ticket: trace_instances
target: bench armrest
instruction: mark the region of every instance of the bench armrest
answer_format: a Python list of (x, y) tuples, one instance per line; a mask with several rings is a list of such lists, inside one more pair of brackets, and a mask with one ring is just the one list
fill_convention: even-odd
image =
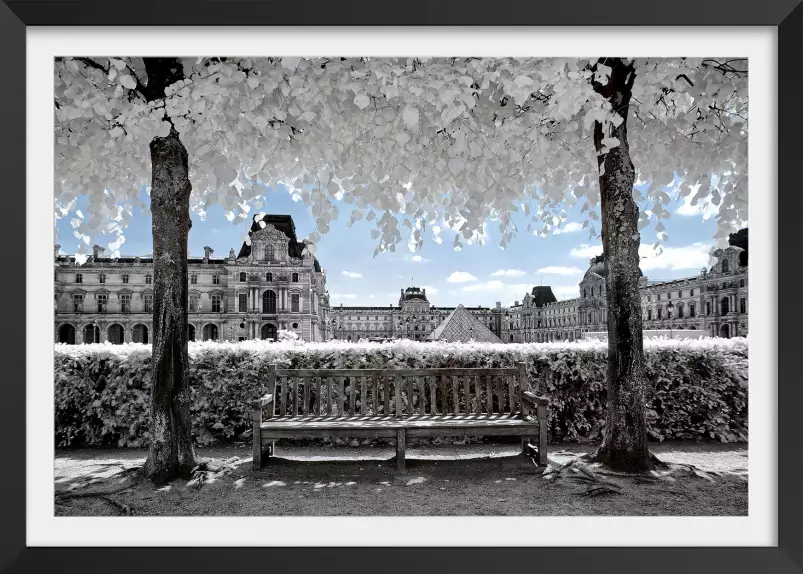
[(522, 395), (524, 400), (536, 406), (548, 406), (548, 399), (545, 397), (539, 396), (531, 391), (525, 391)]
[(252, 402), (252, 409), (260, 409), (272, 402), (274, 398), (273, 394), (269, 393), (262, 397), (253, 401)]

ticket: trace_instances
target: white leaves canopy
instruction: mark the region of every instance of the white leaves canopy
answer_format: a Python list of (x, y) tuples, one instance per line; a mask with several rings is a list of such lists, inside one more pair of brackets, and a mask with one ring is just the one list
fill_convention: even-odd
[[(139, 192), (151, 182), (149, 143), (175, 126), (189, 152), (192, 210), (203, 218), (209, 205), (220, 204), (234, 223), (249, 219), (250, 210), (263, 208), (263, 186), (281, 185), (305, 203), (318, 224), (310, 240), (316, 242), (343, 208), (350, 210), (350, 221), (366, 219), (376, 227), (377, 252), (395, 249), (406, 227), (411, 246), (420, 247), (426, 232), (441, 222), (458, 222), (455, 247), (479, 233), (491, 221), (498, 223), (503, 248), (517, 233), (510, 213), (524, 211), (531, 234), (554, 232), (567, 218), (567, 208), (580, 203), (591, 234), (596, 237), (599, 218), (598, 163), (593, 140), (594, 122), (621, 122), (605, 100), (591, 88), (591, 79), (606, 82), (604, 59), (592, 73), (596, 59), (398, 58), (182, 58), (185, 78), (169, 87), (165, 98), (148, 102), (138, 88), (148, 83), (142, 58), (58, 59), (55, 66), (56, 218), (74, 213), (78, 195), (88, 195), (88, 213), (71, 219), (75, 235), (82, 240), (82, 252), (97, 233), (118, 233), (111, 250), (117, 251), (134, 208), (143, 206)], [(691, 204), (716, 205), (720, 244), (747, 218), (747, 61), (716, 59), (638, 59), (627, 132), (638, 183), (649, 185), (644, 196), (633, 190), (641, 209), (640, 229), (654, 222), (659, 242), (667, 239), (663, 226), (672, 197), (691, 197)], [(607, 150), (621, 143), (609, 136), (602, 142)]]

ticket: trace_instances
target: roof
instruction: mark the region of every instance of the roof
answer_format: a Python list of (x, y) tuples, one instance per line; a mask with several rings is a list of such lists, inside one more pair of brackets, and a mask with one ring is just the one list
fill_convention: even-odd
[(551, 286), (537, 286), (532, 289), (531, 295), (533, 299), (533, 304), (538, 307), (544, 306), (545, 304), (557, 302), (557, 299), (552, 291)]
[(482, 323), (469, 311), (463, 305), (458, 305), (442, 323), (426, 338), (434, 341), (457, 342), (466, 342), (473, 340), (478, 342), (497, 343), (501, 342), (499, 338)]
[[(261, 221), (271, 225), (286, 235), (290, 240), (288, 243), (288, 256), (299, 259), (302, 258), (303, 252), (305, 247), (304, 243), (297, 240), (296, 232), (294, 222), (291, 215), (271, 214), (265, 214), (261, 220), (254, 218), (251, 228), (249, 231), (249, 237), (254, 232), (259, 231), (262, 227), (259, 222)], [(251, 246), (244, 241), (237, 258), (244, 258), (249, 256), (251, 252)], [(314, 264), (314, 268), (316, 272), (321, 272), (321, 267), (317, 259), (313, 256)]]
[(420, 300), (428, 302), (425, 291), (417, 287), (408, 287), (402, 293), (400, 301)]
[(742, 248), (744, 251), (739, 254), (739, 265), (744, 267), (748, 266), (748, 228), (743, 228), (736, 232), (737, 233), (730, 234), (728, 239), (729, 245)]

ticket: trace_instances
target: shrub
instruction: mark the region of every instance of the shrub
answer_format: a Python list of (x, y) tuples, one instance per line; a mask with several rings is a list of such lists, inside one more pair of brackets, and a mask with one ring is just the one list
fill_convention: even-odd
[[(250, 434), (250, 401), (263, 393), (266, 370), (272, 362), (283, 368), (514, 367), (520, 360), (526, 362), (531, 387), (549, 398), (549, 432), (551, 441), (601, 441), (606, 403), (606, 343), (591, 341), (540, 344), (422, 343), (401, 340), (388, 343), (305, 343), (290, 339), (282, 342), (194, 342), (189, 345), (193, 425), (198, 444), (205, 445)], [(646, 372), (649, 380), (648, 427), (652, 439), (716, 439), (722, 441), (746, 440), (748, 351), (746, 338), (692, 340), (646, 339), (645, 344)], [(55, 345), (55, 417), (57, 446), (100, 446), (141, 447), (147, 445), (150, 380), (150, 346), (138, 344)]]

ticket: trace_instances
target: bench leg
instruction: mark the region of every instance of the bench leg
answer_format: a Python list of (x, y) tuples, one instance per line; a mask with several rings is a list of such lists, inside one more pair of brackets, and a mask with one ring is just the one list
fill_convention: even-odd
[(396, 451), (397, 467), (399, 472), (405, 472), (406, 439), (406, 429), (397, 429)]
[(539, 426), (538, 460), (538, 464), (541, 466), (547, 466), (548, 462), (547, 455), (547, 420), (546, 405), (539, 405), (537, 411)]
[(261, 430), (257, 424), (254, 424), (252, 443), (252, 448), (253, 470), (260, 470), (262, 466), (262, 449)]

